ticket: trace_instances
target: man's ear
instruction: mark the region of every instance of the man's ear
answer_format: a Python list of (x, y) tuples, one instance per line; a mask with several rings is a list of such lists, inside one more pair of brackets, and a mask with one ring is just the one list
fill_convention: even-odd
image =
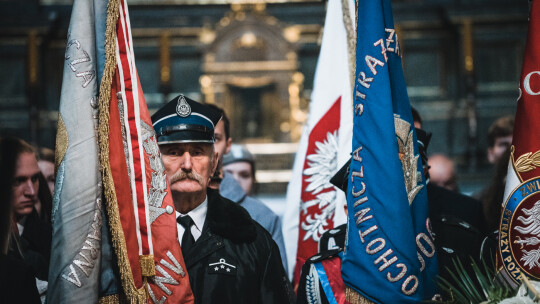
[(212, 175), (214, 174), (217, 168), (219, 161), (219, 154), (218, 152), (214, 152), (213, 162)]
[(232, 139), (233, 138), (229, 137), (226, 142), (226, 145), (225, 154), (228, 154), (230, 151), (232, 144)]

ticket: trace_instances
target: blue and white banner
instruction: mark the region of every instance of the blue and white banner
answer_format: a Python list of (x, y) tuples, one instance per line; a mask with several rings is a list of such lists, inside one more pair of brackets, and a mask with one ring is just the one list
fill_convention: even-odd
[(390, 0), (359, 0), (358, 7), (356, 74), (354, 94), (354, 124), (351, 169), (347, 195), (348, 217), (348, 238), (343, 258), (342, 273), (346, 285), (370, 300), (379, 303), (416, 303), (433, 297), (436, 292), (437, 263), (428, 211), (426, 186), (418, 150), (410, 106), (401, 65), (401, 52), (393, 22)]

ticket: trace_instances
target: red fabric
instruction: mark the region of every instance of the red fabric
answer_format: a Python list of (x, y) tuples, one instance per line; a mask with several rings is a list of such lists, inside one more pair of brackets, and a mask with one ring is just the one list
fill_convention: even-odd
[[(132, 55), (133, 53), (129, 41), (130, 39), (129, 28), (127, 27), (128, 21), (125, 10), (120, 10), (120, 15), (118, 21), (117, 31), (119, 54), (121, 65), (118, 67), (122, 69), (122, 79), (124, 87), (125, 99), (124, 103), (127, 109), (127, 116), (129, 127), (128, 139), (131, 144), (133, 175), (135, 182), (136, 201), (138, 209), (137, 212), (138, 225), (140, 229), (141, 245), (142, 255), (150, 254), (149, 241), (150, 233), (146, 224), (144, 185), (143, 184), (142, 175), (143, 175), (140, 155), (142, 147), (139, 147), (139, 129), (137, 118), (138, 111), (136, 101), (134, 94), (134, 89), (137, 90), (138, 84), (138, 79), (132, 79), (132, 74), (136, 73)], [(144, 96), (139, 96), (139, 101), (144, 100)]]
[[(124, 235), (125, 247), (129, 262), (135, 289), (145, 288), (149, 303), (159, 302), (170, 303), (194, 303), (194, 299), (178, 239), (174, 206), (168, 184), (159, 187), (160, 181), (165, 181), (164, 172), (155, 171), (151, 166), (150, 156), (160, 161), (156, 137), (148, 129), (152, 127), (151, 120), (140, 84), (130, 43), (131, 36), (126, 1), (121, 0), (117, 28), (117, 68), (111, 90), (109, 130), (109, 161), (116, 194), (117, 206)], [(155, 277), (143, 277), (139, 259), (141, 255), (145, 256), (153, 254), (155, 270)], [(164, 198), (156, 208), (158, 216), (151, 223), (149, 202), (151, 190), (165, 192)], [(119, 108), (117, 95), (120, 91), (123, 107)], [(154, 181), (158, 189), (153, 189), (152, 176), (160, 177)], [(124, 146), (124, 139), (132, 145)], [(125, 117), (123, 126), (120, 113)], [(126, 152), (132, 156), (126, 158)], [(174, 282), (164, 278), (172, 278)], [(123, 282), (124, 286), (131, 283)]]
[[(299, 230), (296, 265), (294, 271), (293, 282), (296, 289), (299, 283), (301, 267), (307, 259), (317, 253), (318, 249), (318, 243), (311, 236), (304, 240), (307, 232), (303, 227), (303, 223), (306, 223), (306, 219), (309, 217), (313, 218), (315, 214), (321, 213), (321, 208), (317, 205), (307, 208), (307, 212), (300, 211), (298, 231)], [(341, 97), (339, 97), (325, 115), (319, 120), (317, 124), (312, 130), (309, 136), (309, 141), (306, 156), (316, 153), (317, 146), (316, 142), (322, 142), (327, 138), (327, 134), (338, 131), (340, 124), (340, 115)], [(302, 175), (302, 192), (301, 196), (302, 204), (308, 201), (315, 199), (316, 195), (331, 191), (335, 191), (334, 187), (328, 188), (316, 193), (305, 190), (309, 184), (308, 177), (310, 176)], [(326, 225), (323, 225), (325, 231), (334, 228), (332, 217), (326, 221)], [(307, 156), (304, 162), (304, 171), (310, 166)]]
[(337, 304), (346, 304), (345, 297), (345, 285), (343, 279), (341, 275), (341, 258), (337, 256), (330, 259), (326, 259), (322, 261), (322, 265), (326, 273), (329, 282), (335, 297)]
[[(540, 38), (539, 34), (540, 28), (540, 1), (533, 1), (530, 12), (528, 33), (520, 81), (520, 92), (515, 119), (512, 145), (514, 149), (513, 160), (515, 166), (519, 158), (524, 155), (529, 161), (529, 171), (525, 172), (516, 169), (515, 172), (523, 182), (540, 176), (540, 164), (533, 157), (535, 153), (540, 153), (540, 135), (538, 131), (540, 127)], [(537, 180), (536, 183), (527, 184), (530, 188), (520, 188), (526, 190), (526, 197), (520, 202), (513, 213), (505, 213), (510, 211), (505, 209), (501, 222), (500, 246), (506, 241), (511, 249), (511, 256), (506, 256), (505, 261), (509, 258), (513, 261), (509, 264), (513, 268), (520, 268), (522, 274), (531, 278), (540, 278), (540, 271), (535, 268), (526, 267), (523, 261), (527, 260), (524, 256), (525, 252), (537, 247), (523, 247), (524, 245), (516, 242), (522, 238), (535, 237), (534, 233), (523, 233), (516, 229), (516, 226), (529, 226), (518, 219), (529, 217), (523, 210), (531, 210), (540, 198), (538, 193), (534, 194), (540, 186)], [(497, 268), (503, 268), (503, 254), (500, 248), (497, 253)], [(508, 184), (506, 193), (510, 185), (516, 192), (519, 184), (514, 185)], [(509, 272), (514, 269), (504, 268)], [(504, 222), (506, 214), (508, 222)], [(514, 273), (512, 279), (517, 279)]]
[(137, 289), (141, 288), (143, 283), (139, 261), (139, 254), (138, 243), (135, 230), (135, 223), (131, 192), (129, 185), (128, 172), (126, 164), (118, 105), (116, 94), (119, 90), (118, 85), (119, 80), (117, 76), (115, 81), (111, 89), (111, 101), (109, 111), (110, 115), (109, 122), (109, 162), (114, 183), (119, 212), (125, 239), (126, 248), (132, 271), (133, 278)]
[[(528, 35), (524, 58), (520, 83), (521, 96), (518, 101), (513, 137), (513, 144), (515, 148), (514, 159), (517, 160), (519, 156), (529, 152), (535, 153), (540, 150), (540, 135), (537, 131), (540, 127), (540, 35), (537, 34), (540, 30), (540, 3), (534, 0), (531, 9)], [(520, 176), (524, 181), (534, 177), (540, 176), (540, 168), (536, 168), (528, 172), (521, 173)]]

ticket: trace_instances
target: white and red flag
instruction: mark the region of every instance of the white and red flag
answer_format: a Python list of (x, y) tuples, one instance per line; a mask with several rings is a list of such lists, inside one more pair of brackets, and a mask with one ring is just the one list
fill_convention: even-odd
[(535, 0), (532, 4), (529, 19), (529, 27), (520, 83), (520, 95), (519, 95), (509, 164), (499, 232), (499, 249), (497, 259), (500, 274), (512, 285), (516, 286), (520, 284), (522, 275), (534, 280), (540, 280), (540, 220), (540, 157), (540, 105), (540, 37), (538, 33), (540, 29), (540, 2)]
[(175, 212), (158, 145), (137, 73), (128, 9), (126, 0), (75, 0), (73, 10), (66, 53), (57, 141), (57, 160), (58, 172), (53, 211), (53, 248), (49, 278), (48, 302), (53, 303), (116, 303), (120, 299), (132, 303), (193, 303), (194, 299), (178, 239)]
[(353, 109), (352, 100), (353, 89), (351, 84), (353, 77), (351, 73), (355, 56), (354, 47), (354, 3), (349, 0), (329, 0), (320, 53), (316, 70), (307, 123), (304, 128), (295, 160), (292, 177), (287, 190), (287, 207), (283, 222), (283, 231), (289, 267), (288, 274), (293, 276), (294, 286), (298, 284), (301, 268), (306, 259), (317, 253), (319, 239), (324, 232), (346, 222), (346, 218), (343, 209), (346, 199), (344, 193), (333, 186), (329, 180), (350, 157)]

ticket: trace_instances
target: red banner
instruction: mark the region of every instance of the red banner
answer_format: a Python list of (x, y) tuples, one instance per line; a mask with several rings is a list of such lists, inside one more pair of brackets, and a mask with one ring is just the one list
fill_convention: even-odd
[(334, 228), (333, 218), (335, 209), (336, 189), (329, 181), (330, 177), (336, 172), (322, 172), (328, 168), (328, 162), (337, 162), (338, 144), (338, 132), (340, 125), (341, 97), (339, 97), (312, 130), (310, 134), (302, 176), (301, 210), (299, 220), (299, 227), (298, 246), (296, 264), (294, 272), (294, 282), (296, 287), (299, 280), (301, 268), (306, 260), (318, 252), (318, 243), (322, 234), (328, 230)]
[(507, 174), (504, 200), (499, 232), (499, 250), (497, 256), (497, 262), (501, 275), (513, 286), (519, 286), (523, 275), (532, 280), (540, 280), (540, 251), (538, 250), (540, 225), (537, 220), (540, 215), (540, 136), (537, 131), (540, 127), (540, 37), (538, 33), (540, 29), (540, 5), (539, 1), (533, 1), (529, 19), (529, 29), (520, 82), (520, 95), (518, 99), (510, 161)]
[[(103, 175), (106, 203), (113, 243), (118, 261), (123, 289), (128, 301), (134, 303), (193, 303), (194, 300), (179, 243), (176, 226), (176, 216), (159, 149), (136, 69), (127, 4), (125, 0), (120, 0), (118, 10), (119, 15), (114, 39), (106, 40), (106, 48), (110, 49), (113, 42), (113, 52), (106, 53), (116, 59), (110, 82), (110, 99), (108, 106), (108, 121), (100, 119), (100, 133), (105, 123), (108, 129), (107, 142), (101, 142)], [(101, 88), (107, 85), (107, 73), (111, 71), (111, 63), (105, 66), (104, 78)]]

